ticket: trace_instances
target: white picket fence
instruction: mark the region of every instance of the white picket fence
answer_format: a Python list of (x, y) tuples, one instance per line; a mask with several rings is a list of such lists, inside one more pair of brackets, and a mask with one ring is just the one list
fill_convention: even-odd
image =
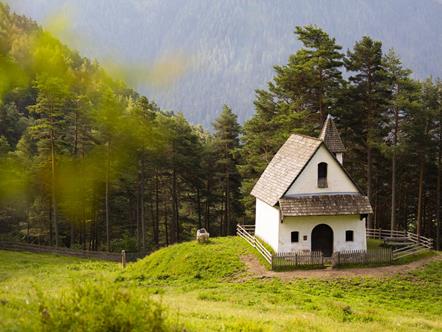
[(241, 225), (237, 224), (237, 235), (241, 237), (245, 240), (260, 253), (265, 260), (271, 265), (272, 270), (284, 270), (303, 266), (303, 267), (307, 266), (322, 267), (324, 263), (322, 252), (293, 252), (272, 254), (254, 234), (255, 232), (255, 225)]
[[(348, 264), (390, 263), (395, 260), (411, 255), (419, 253), (433, 248), (433, 239), (405, 231), (388, 230), (380, 229), (367, 229), (366, 234), (368, 238), (393, 241), (397, 240), (398, 243), (404, 243), (404, 246), (396, 249), (386, 248), (371, 249), (360, 251), (348, 251), (334, 252), (332, 259), (332, 263), (336, 266)], [(321, 252), (293, 252), (272, 254), (255, 235), (255, 225), (241, 225), (237, 224), (237, 235), (241, 237), (260, 253), (265, 260), (270, 264), (273, 270), (281, 270), (300, 267), (309, 265), (319, 267), (324, 266), (324, 258)]]
[(332, 260), (332, 266), (340, 266), (350, 264), (364, 264), (362, 265), (371, 264), (391, 264), (394, 258), (392, 248), (373, 248), (366, 250), (347, 250), (333, 253)]

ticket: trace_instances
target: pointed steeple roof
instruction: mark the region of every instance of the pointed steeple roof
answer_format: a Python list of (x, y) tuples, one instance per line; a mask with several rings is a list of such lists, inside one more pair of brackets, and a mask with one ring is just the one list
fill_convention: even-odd
[(332, 115), (331, 117), (330, 113), (325, 121), (319, 137), (326, 145), (331, 152), (336, 153), (342, 153), (346, 150), (339, 133), (333, 120)]

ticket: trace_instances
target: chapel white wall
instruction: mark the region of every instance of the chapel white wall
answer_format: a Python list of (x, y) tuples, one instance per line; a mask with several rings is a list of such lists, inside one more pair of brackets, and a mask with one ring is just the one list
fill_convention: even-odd
[[(327, 224), (333, 229), (333, 251), (352, 250), (367, 250), (366, 237), (365, 221), (360, 219), (360, 215), (343, 215), (341, 216), (317, 216), (295, 217), (285, 217), (282, 223), (279, 224), (279, 237), (278, 252), (283, 252), (300, 251), (304, 250), (311, 251), (311, 236), (313, 228), (320, 224)], [(291, 243), (291, 231), (299, 231), (299, 243)], [(345, 233), (348, 230), (353, 230), (354, 234), (354, 238), (353, 242), (346, 242)], [(308, 237), (304, 241), (304, 236)]]
[(280, 214), (279, 209), (271, 206), (259, 199), (256, 199), (256, 208), (255, 231), (255, 235), (259, 237), (272, 247), (276, 251), (278, 251), (279, 236)]
[[(336, 192), (358, 193), (359, 192), (357, 188), (342, 169), (338, 162), (323, 145), (318, 150), (292, 185), (287, 192), (286, 195), (327, 193)], [(328, 165), (327, 178), (328, 188), (318, 188), (317, 183), (317, 172), (318, 164), (325, 161)]]

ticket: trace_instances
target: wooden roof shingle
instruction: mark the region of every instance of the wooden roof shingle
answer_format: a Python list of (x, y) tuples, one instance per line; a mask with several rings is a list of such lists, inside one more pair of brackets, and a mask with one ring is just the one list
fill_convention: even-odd
[(276, 204), (305, 166), (317, 150), (322, 143), (320, 139), (296, 134), (292, 134), (289, 138), (278, 151), (273, 158), (255, 185), (251, 193), (254, 196), (272, 206)]
[(321, 131), (319, 138), (324, 141), (329, 150), (334, 153), (342, 153), (346, 150), (339, 133), (333, 120), (329, 114), (326, 120)]
[(318, 216), (341, 215), (369, 214), (373, 213), (368, 197), (360, 194), (320, 194), (318, 195), (302, 195), (289, 197), (285, 197), (279, 200), (281, 211), (283, 216)]

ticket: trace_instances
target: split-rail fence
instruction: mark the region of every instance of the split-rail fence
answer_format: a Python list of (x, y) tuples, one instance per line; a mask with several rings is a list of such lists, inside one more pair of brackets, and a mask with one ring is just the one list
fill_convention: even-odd
[(145, 256), (146, 255), (141, 253), (135, 252), (128, 252), (122, 251), (121, 253), (117, 252), (95, 251), (84, 250), (74, 249), (62, 247), (57, 247), (25, 243), (9, 241), (0, 240), (0, 250), (26, 251), (36, 253), (49, 253), (67, 256), (77, 257), (81, 258), (103, 260), (119, 262), (122, 261), (134, 261)]
[(374, 229), (369, 228), (366, 230), (367, 238), (382, 240), (394, 248), (392, 251), (393, 256), (393, 260), (397, 260), (401, 258), (423, 252), (434, 248), (434, 239), (420, 235), (404, 230), (402, 231), (398, 230)]

